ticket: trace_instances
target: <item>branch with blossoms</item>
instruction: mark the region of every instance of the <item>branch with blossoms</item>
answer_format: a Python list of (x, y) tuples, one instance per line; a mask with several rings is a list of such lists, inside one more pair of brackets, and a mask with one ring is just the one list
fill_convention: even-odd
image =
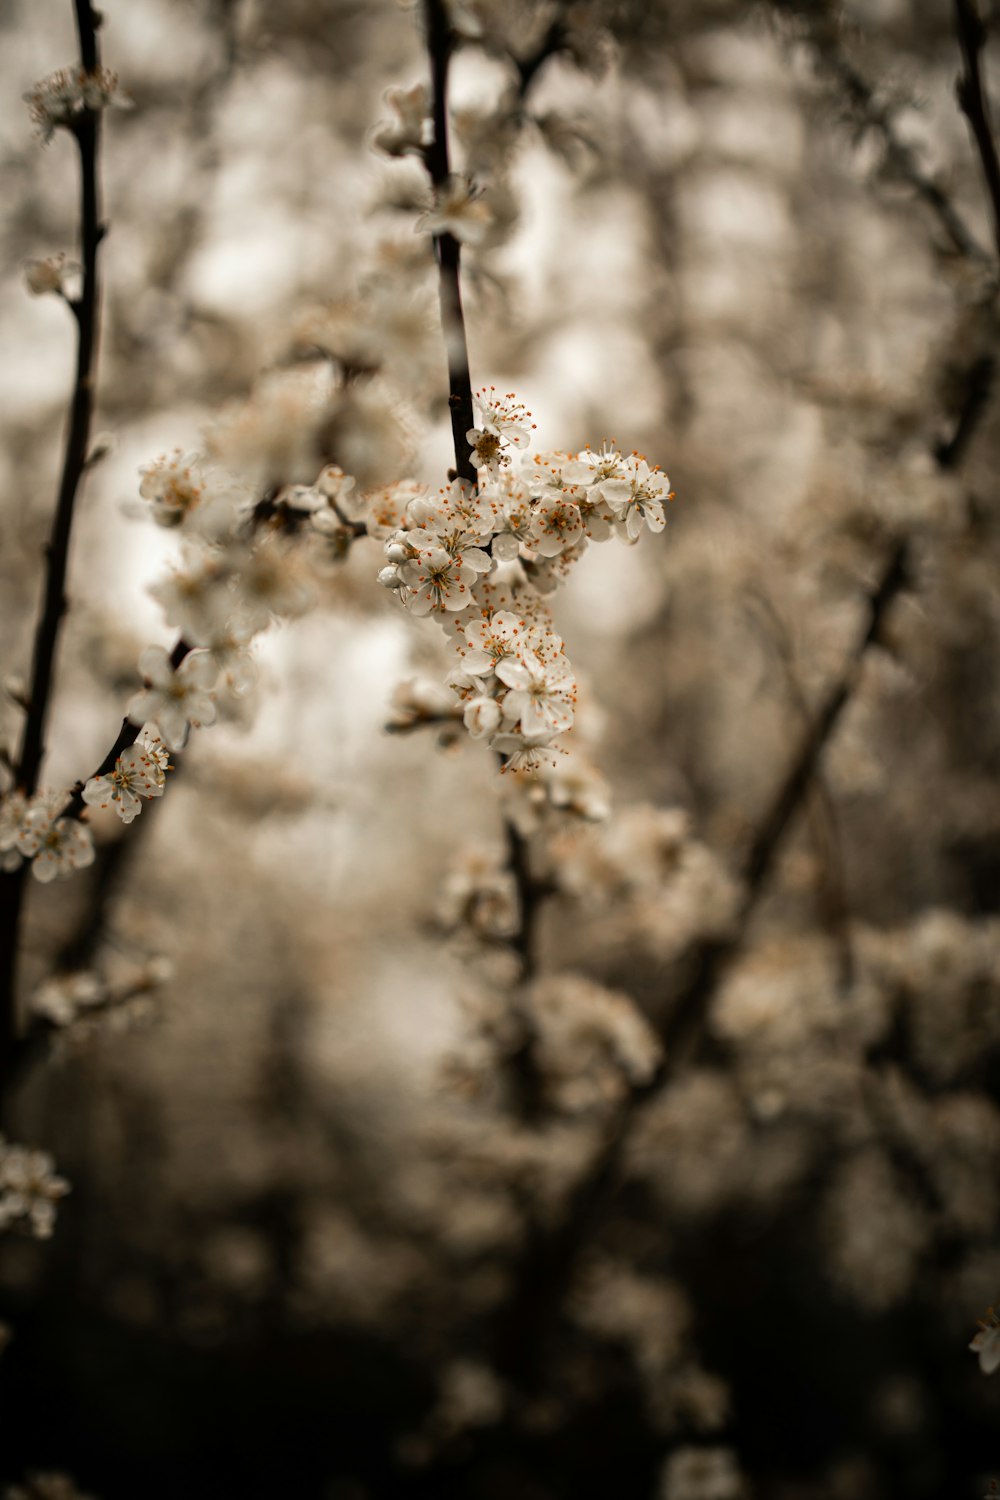
[[(452, 172), (448, 140), (447, 90), (454, 35), (443, 3), (433, 0), (427, 6), (427, 34), (433, 98), (421, 88), (391, 94), (400, 122), (379, 134), (377, 144), (391, 155), (418, 155), (427, 169), (435, 201), (415, 226), (435, 243), (455, 457), (454, 478), (436, 494), (410, 480), (376, 491), (360, 491), (353, 478), (327, 462), (312, 484), (288, 484), (279, 467), (251, 483), (198, 455), (166, 457), (146, 467), (140, 489), (157, 524), (180, 533), (185, 553), (172, 575), (150, 589), (181, 636), (172, 650), (152, 645), (139, 658), (145, 686), (131, 698), (120, 732), (93, 774), (66, 793), (15, 785), (0, 806), (0, 845), (19, 890), (27, 867), (42, 882), (72, 874), (94, 860), (86, 809), (112, 809), (126, 825), (164, 791), (171, 755), (184, 750), (191, 727), (213, 723), (219, 693), (243, 694), (253, 681), (252, 639), (274, 621), (300, 615), (314, 602), (314, 591), (296, 553), (303, 536), (322, 536), (335, 557), (343, 557), (358, 538), (370, 534), (383, 543), (387, 562), (378, 578), (411, 614), (437, 616), (454, 646), (449, 715), (492, 749), (505, 772), (526, 777), (556, 773), (562, 752), (557, 742), (575, 721), (576, 681), (546, 601), (590, 542), (617, 535), (632, 544), (643, 529), (663, 530), (668, 481), (640, 456), (610, 449), (523, 457), (531, 436), (530, 415), (514, 396), (488, 388), (472, 396), (459, 274), (462, 243), (475, 243), (490, 215), (477, 186)], [(535, 915), (547, 888), (533, 873), (527, 837), (511, 822), (506, 837), (522, 915), (512, 942), (526, 977), (533, 971)], [(48, 84), (36, 90), (54, 124), (72, 128), (80, 111)], [(115, 102), (110, 80), (102, 102)], [(281, 423), (277, 407), (266, 420)], [(88, 93), (81, 113), (93, 111)]]
[[(105, 231), (100, 216), (99, 152), (101, 116), (106, 106), (129, 102), (119, 93), (116, 75), (101, 66), (98, 41), (100, 18), (88, 0), (73, 0), (80, 52), (80, 66), (62, 69), (39, 83), (26, 98), (41, 139), (47, 143), (57, 129), (64, 129), (77, 143), (80, 167), (80, 283), (78, 295), (69, 293), (64, 255), (29, 267), (29, 288), (36, 293), (50, 291), (62, 296), (73, 314), (77, 331), (76, 368), (60, 483), (47, 552), (43, 599), (35, 634), (21, 743), (14, 767), (15, 796), (27, 807), (37, 792), (61, 621), (66, 609), (65, 593), (74, 511), (80, 485), (88, 466), (99, 339), (100, 294), (98, 252)], [(19, 851), (11, 834), (10, 798), (0, 814), (0, 852), (5, 856), (0, 927), (0, 1079), (16, 1033), (16, 984), (18, 943), (23, 901), (23, 869), (10, 867)], [(68, 827), (51, 843), (45, 842), (56, 821), (36, 802), (22, 839), (33, 855), (44, 855), (37, 868), (41, 879), (58, 859), (57, 846), (63, 843), (76, 867), (88, 863), (93, 854), (86, 835)]]

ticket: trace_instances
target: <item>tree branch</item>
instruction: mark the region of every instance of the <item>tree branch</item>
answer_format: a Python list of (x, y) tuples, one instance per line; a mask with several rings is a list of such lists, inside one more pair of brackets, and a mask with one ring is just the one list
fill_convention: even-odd
[[(460, 284), (460, 243), (452, 234), (444, 233), (433, 237), (439, 272), (439, 298), (449, 377), (449, 401), (457, 475), (474, 484), (477, 478), (466, 433), (474, 426), (471, 380)], [(447, 117), (447, 87), (453, 41), (444, 0), (426, 0), (427, 46), (431, 72), (432, 106), (434, 137), (423, 156), (436, 193), (443, 191), (451, 175)]]
[(981, 57), (986, 38), (986, 28), (972, 0), (954, 0), (957, 29), (964, 69), (957, 82), (957, 97), (960, 108), (967, 117), (979, 156), (990, 206), (994, 243), (1000, 261), (1000, 163), (989, 114), (989, 108), (982, 80)]
[[(29, 796), (37, 791), (60, 627), (67, 606), (65, 588), (75, 501), (85, 469), (90, 439), (99, 338), (100, 285), (98, 275), (98, 249), (105, 230), (100, 220), (99, 152), (101, 119), (99, 110), (83, 109), (71, 128), (80, 152), (80, 225), (82, 284), (79, 300), (71, 304), (77, 328), (77, 359), (60, 484), (47, 553), (43, 601), (34, 641), (27, 709), (15, 777), (16, 785)], [(26, 867), (4, 875), (0, 887), (0, 1078), (16, 1032), (16, 969)], [(100, 19), (88, 0), (73, 0), (83, 71), (93, 73), (99, 66), (98, 30)]]

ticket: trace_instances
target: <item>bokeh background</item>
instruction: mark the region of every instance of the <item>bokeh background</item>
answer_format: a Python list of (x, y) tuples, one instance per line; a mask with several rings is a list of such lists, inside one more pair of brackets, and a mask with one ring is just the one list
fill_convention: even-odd
[[(258, 688), (192, 741), (166, 797), (128, 830), (94, 816), (95, 870), (31, 895), (23, 971), (24, 1007), (56, 971), (89, 972), (136, 999), (61, 1029), (8, 1108), (11, 1135), (49, 1149), (73, 1186), (49, 1244), (9, 1235), (0, 1244), (0, 1480), (33, 1497), (458, 1497), (529, 1500), (871, 1500), (979, 1497), (1000, 1469), (999, 1390), (966, 1347), (1000, 1288), (1000, 699), (996, 258), (976, 154), (953, 94), (960, 56), (946, 0), (749, 5), (718, 0), (467, 0), (452, 95), (457, 155), (485, 182), (495, 227), (464, 265), (473, 383), (517, 391), (534, 413), (538, 448), (572, 450), (610, 438), (664, 465), (676, 492), (665, 535), (590, 550), (555, 606), (582, 688), (578, 737), (611, 789), (604, 822), (549, 808), (527, 825), (543, 880), (536, 975), (526, 987), (488, 919), (512, 796), (483, 747), (426, 729), (387, 735), (399, 682), (443, 677), (444, 638), (377, 588), (378, 545), (308, 552), (318, 606), (260, 641)], [(438, 484), (450, 460), (446, 381), (430, 250), (413, 228), (424, 187), (419, 167), (371, 149), (387, 88), (427, 77), (417, 12), (387, 0), (106, 0), (103, 52), (135, 103), (105, 120), (104, 328), (97, 425), (115, 444), (88, 477), (79, 512), (45, 783), (58, 787), (90, 774), (115, 734), (143, 646), (172, 638), (148, 589), (178, 555), (177, 538), (141, 517), (138, 466), (240, 431), (285, 483), (315, 477), (315, 451), (294, 441), (302, 382), (344, 379), (323, 455), (376, 482), (406, 474)], [(71, 376), (73, 331), (65, 306), (24, 290), (23, 262), (75, 246), (75, 160), (66, 136), (38, 144), (21, 96), (75, 53), (71, 5), (8, 0), (0, 13), (0, 459), (3, 673), (25, 677)], [(747, 897), (739, 877), (830, 691), (845, 700)], [(862, 649), (873, 596), (897, 547), (906, 578)], [(522, 1096), (525, 1017), (536, 1040), (531, 1108)], [(576, 1193), (597, 1160), (607, 1167), (588, 1204)], [(0, 729), (11, 743), (21, 711), (6, 699)], [(1000, 90), (1000, 41), (983, 61)]]

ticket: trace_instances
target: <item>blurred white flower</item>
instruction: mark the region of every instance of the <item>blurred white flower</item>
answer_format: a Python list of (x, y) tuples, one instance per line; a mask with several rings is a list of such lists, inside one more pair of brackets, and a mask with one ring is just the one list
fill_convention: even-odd
[(214, 723), (217, 709), (211, 695), (218, 676), (216, 664), (208, 651), (190, 652), (175, 670), (165, 649), (159, 646), (149, 646), (140, 657), (139, 668), (148, 685), (130, 698), (126, 715), (134, 725), (154, 721), (166, 747), (177, 751), (183, 747), (189, 724), (206, 725)]

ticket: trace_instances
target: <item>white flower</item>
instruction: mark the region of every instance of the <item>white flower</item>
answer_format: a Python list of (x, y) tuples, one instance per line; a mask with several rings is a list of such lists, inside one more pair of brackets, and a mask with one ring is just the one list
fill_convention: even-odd
[(495, 675), (510, 689), (503, 701), (504, 719), (511, 724), (520, 722), (522, 734), (528, 737), (558, 734), (570, 728), (573, 722), (577, 687), (566, 656), (557, 656), (553, 662), (546, 662), (534, 651), (526, 651), (519, 657), (507, 657), (498, 662)]
[(45, 884), (56, 878), (66, 878), (76, 870), (89, 866), (94, 861), (94, 851), (90, 831), (76, 820), (59, 816), (69, 799), (66, 792), (41, 792), (31, 799), (28, 803), (15, 838), (15, 845), (20, 855), (33, 860), (32, 875)]
[(422, 554), (419, 559), (402, 563), (397, 571), (408, 589), (403, 601), (413, 614), (421, 615), (437, 612), (457, 612), (465, 609), (473, 603), (470, 589), (477, 575), (473, 568), (457, 560), (442, 547), (435, 547)]
[(470, 735), (473, 739), (485, 738), (495, 732), (501, 722), (501, 709), (496, 700), (487, 696), (477, 696), (470, 699), (465, 705), (463, 713), (463, 720)]
[(45, 981), (31, 998), (31, 1009), (53, 1025), (63, 1027), (71, 1025), (80, 1012), (104, 1003), (107, 996), (106, 986), (96, 974), (87, 970), (56, 975)]
[(315, 598), (314, 589), (297, 556), (287, 545), (275, 538), (265, 536), (251, 550), (230, 550), (226, 561), (239, 585), (239, 623), (252, 632), (266, 628), (275, 617), (299, 617), (311, 607)]
[(498, 397), (494, 387), (479, 391), (475, 398), (479, 411), (480, 426), (471, 428), (465, 435), (471, 447), (470, 459), (474, 467), (481, 471), (495, 473), (510, 462), (505, 448), (510, 444), (519, 449), (526, 448), (530, 441), (529, 419), (531, 414), (516, 398), (513, 392)]
[(452, 176), (435, 194), (434, 206), (419, 216), (414, 227), (416, 232), (438, 236), (449, 234), (461, 242), (474, 246), (482, 242), (492, 222), (490, 210), (470, 181), (460, 176)]
[(139, 670), (149, 685), (132, 696), (127, 707), (127, 716), (132, 723), (139, 724), (154, 721), (167, 748), (178, 750), (183, 747), (189, 724), (212, 724), (216, 716), (216, 707), (210, 695), (217, 679), (217, 668), (210, 654), (204, 651), (190, 652), (175, 670), (165, 649), (159, 646), (151, 646), (144, 651), (139, 661)]
[(31, 260), (26, 263), (24, 272), (27, 289), (35, 297), (49, 294), (66, 295), (65, 284), (67, 276), (78, 274), (79, 268), (73, 264), (67, 262), (65, 254), (61, 253), (54, 256)]
[(578, 506), (570, 499), (562, 495), (546, 495), (536, 505), (530, 545), (543, 557), (555, 557), (574, 545), (583, 535), (583, 520)]
[(157, 755), (138, 740), (118, 757), (113, 771), (109, 774), (91, 778), (85, 785), (82, 796), (86, 804), (103, 808), (113, 805), (123, 823), (130, 824), (142, 810), (142, 798), (160, 797), (163, 793), (165, 776)]
[(534, 511), (530, 490), (523, 480), (508, 471), (492, 481), (491, 492), (494, 498), (495, 511), (492, 553), (497, 560), (507, 562), (515, 560), (519, 555), (521, 545), (530, 545), (534, 520)]
[(232, 572), (215, 554), (200, 555), (185, 568), (177, 568), (164, 578), (149, 586), (147, 592), (161, 605), (167, 623), (176, 627), (190, 645), (209, 646), (225, 634), (227, 623), (234, 610), (236, 602), (231, 589)]
[(426, 85), (419, 83), (408, 89), (389, 88), (384, 95), (385, 100), (396, 111), (397, 119), (388, 123), (384, 122), (377, 127), (372, 138), (373, 146), (388, 155), (399, 156), (410, 154), (421, 155), (433, 138), (433, 124), (430, 114), (430, 104)]
[(474, 677), (494, 672), (499, 661), (514, 654), (525, 638), (527, 629), (525, 621), (511, 611), (500, 611), (467, 624), (462, 622), (461, 628), (465, 642), (464, 646), (456, 642), (463, 670)]
[(130, 109), (133, 100), (119, 88), (117, 74), (103, 66), (88, 74), (81, 66), (62, 68), (36, 83), (30, 92), (23, 96), (42, 141), (47, 144), (58, 126), (72, 128), (84, 110), (100, 110), (109, 106)]
[(70, 1190), (68, 1182), (54, 1174), (54, 1162), (48, 1153), (8, 1143), (0, 1136), (0, 1230), (18, 1221), (25, 1221), (36, 1238), (45, 1239), (51, 1236), (56, 1214), (56, 1204)]
[(0, 868), (9, 871), (17, 868), (22, 863), (22, 857), (17, 845), (29, 803), (24, 793), (16, 789), (12, 789), (0, 801)]
[(602, 493), (616, 515), (616, 529), (629, 541), (636, 541), (644, 524), (656, 534), (665, 528), (666, 520), (663, 501), (670, 498), (669, 479), (656, 468), (651, 468), (643, 457), (633, 455), (630, 461), (628, 477), (624, 479), (609, 479), (602, 486)]
[(979, 1330), (968, 1347), (979, 1356), (980, 1368), (984, 1374), (990, 1375), (1000, 1368), (1000, 1318), (995, 1309), (989, 1308), (986, 1320), (981, 1320)]

